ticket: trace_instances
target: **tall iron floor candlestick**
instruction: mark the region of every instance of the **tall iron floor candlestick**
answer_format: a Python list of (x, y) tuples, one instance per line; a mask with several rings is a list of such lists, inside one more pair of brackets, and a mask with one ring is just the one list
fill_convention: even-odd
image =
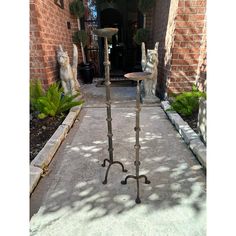
[(126, 179), (120, 182), (124, 185), (127, 184), (127, 180), (130, 178), (132, 178), (136, 179), (137, 187), (137, 196), (135, 201), (137, 204), (142, 202), (141, 201), (139, 195), (139, 180), (140, 178), (144, 178), (145, 180), (145, 184), (150, 184), (150, 182), (145, 175), (139, 175), (139, 167), (140, 163), (139, 158), (139, 150), (141, 147), (139, 143), (140, 120), (140, 113), (141, 109), (140, 104), (140, 80), (143, 80), (147, 78), (151, 75), (151, 73), (143, 72), (133, 72), (135, 73), (131, 73), (125, 74), (125, 78), (137, 81), (137, 85), (136, 102), (136, 125), (134, 129), (136, 132), (136, 142), (134, 146), (135, 152), (136, 152), (136, 156), (134, 164), (136, 167), (136, 175), (129, 175), (125, 178)]
[(112, 131), (112, 127), (111, 108), (110, 87), (110, 63), (108, 55), (108, 41), (107, 39), (112, 37), (112, 36), (118, 32), (118, 28), (105, 28), (101, 29), (97, 29), (93, 31), (93, 33), (100, 37), (104, 37), (104, 61), (105, 73), (106, 97), (107, 113), (107, 117), (108, 135), (107, 133), (109, 148), (108, 147), (109, 155), (109, 159), (104, 159), (102, 166), (105, 167), (106, 163), (106, 160), (109, 164), (108, 167), (106, 171), (105, 178), (103, 182), (103, 184), (107, 184), (107, 179), (110, 168), (113, 164), (117, 164), (121, 165), (122, 169), (123, 172), (127, 172), (122, 163), (118, 161), (114, 161), (113, 158), (113, 150), (112, 135), (113, 137)]

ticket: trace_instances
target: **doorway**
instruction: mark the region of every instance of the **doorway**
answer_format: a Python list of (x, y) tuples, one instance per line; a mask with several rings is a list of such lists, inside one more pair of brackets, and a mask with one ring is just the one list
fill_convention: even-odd
[[(110, 39), (108, 39), (108, 47), (109, 59), (111, 63), (111, 77), (116, 76), (118, 77), (123, 75), (124, 61), (124, 40), (123, 23), (123, 19), (121, 14), (118, 10), (110, 8), (109, 8), (102, 11), (100, 16), (101, 28), (110, 27), (114, 28), (118, 28), (118, 33), (115, 35)], [(104, 48), (104, 41), (102, 41), (102, 48)]]
[[(98, 15), (99, 28), (110, 27), (118, 28), (119, 30), (117, 34), (112, 37), (108, 42), (109, 59), (111, 63), (111, 69), (110, 76), (114, 78), (115, 77), (123, 77), (125, 73), (141, 70), (141, 51), (140, 47), (134, 42), (133, 37), (138, 27), (142, 26), (142, 18), (140, 13), (139, 13), (136, 0), (130, 0), (128, 1), (116, 1), (116, 3), (110, 3), (106, 6), (99, 10)], [(104, 47), (104, 40), (100, 40), (99, 45), (100, 71), (100, 75), (104, 77), (104, 70), (103, 63), (104, 53), (103, 55)]]

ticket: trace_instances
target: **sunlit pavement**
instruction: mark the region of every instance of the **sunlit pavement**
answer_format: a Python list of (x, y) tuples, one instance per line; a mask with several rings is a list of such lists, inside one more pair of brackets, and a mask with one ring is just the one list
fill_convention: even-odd
[(80, 236), (92, 235), (111, 236), (135, 235), (139, 236), (191, 236), (206, 235), (206, 205), (205, 174), (201, 166), (181, 138), (167, 118), (160, 106), (143, 106), (141, 111), (140, 154), (140, 173), (146, 175), (151, 182), (150, 184), (140, 184), (140, 192), (141, 204), (137, 205), (135, 201), (136, 195), (136, 181), (130, 178), (127, 185), (121, 185), (120, 181), (124, 179), (127, 174), (135, 174), (134, 162), (135, 154), (134, 150), (135, 136), (134, 128), (135, 124), (135, 87), (126, 89), (123, 95), (121, 88), (113, 88), (113, 102), (112, 115), (114, 155), (114, 159), (122, 162), (128, 170), (128, 173), (122, 172), (119, 165), (113, 165), (110, 170), (107, 185), (102, 184), (106, 169), (101, 166), (104, 158), (108, 158), (106, 110), (104, 103), (104, 89), (95, 92), (96, 88), (92, 85), (88, 85), (86, 90), (96, 94), (90, 97), (82, 110), (78, 120), (61, 146), (49, 167), (49, 172), (39, 183), (31, 197), (31, 216), (30, 227), (31, 235)]

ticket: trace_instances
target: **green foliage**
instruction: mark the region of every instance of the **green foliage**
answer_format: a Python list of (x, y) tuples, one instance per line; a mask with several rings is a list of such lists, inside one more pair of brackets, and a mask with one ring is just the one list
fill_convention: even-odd
[(194, 85), (191, 92), (185, 92), (179, 95), (177, 95), (174, 101), (171, 105), (171, 108), (168, 110), (174, 110), (179, 113), (179, 114), (187, 117), (193, 115), (193, 113), (198, 111), (199, 105), (199, 98), (202, 97), (206, 98), (206, 93), (202, 92), (199, 91)]
[(37, 110), (37, 99), (40, 97), (44, 96), (45, 92), (43, 88), (40, 80), (34, 79), (36, 80), (31, 80), (30, 83), (30, 103), (32, 110)]
[[(62, 113), (67, 111), (74, 106), (75, 106), (79, 105), (83, 103), (83, 101), (74, 101), (74, 100), (79, 94), (78, 92), (76, 95), (70, 96), (72, 95), (63, 95), (63, 88), (59, 88), (59, 84), (53, 83), (55, 84), (50, 85), (47, 91), (42, 93), (38, 96), (33, 96), (34, 92), (30, 98), (33, 98), (33, 102), (31, 99), (31, 104), (33, 103), (32, 107), (35, 111), (39, 112), (38, 117), (38, 118), (42, 119), (48, 116), (54, 116), (62, 114)], [(32, 85), (32, 91), (36, 91), (38, 89), (34, 87), (40, 87), (40, 82), (39, 82), (34, 85)]]
[(141, 14), (145, 14), (150, 8), (154, 6), (155, 0), (139, 0), (138, 5), (138, 9), (143, 13)]
[(73, 34), (72, 39), (75, 44), (80, 43), (78, 42), (82, 42), (83, 46), (85, 47), (88, 43), (88, 37), (86, 32), (84, 31), (86, 30), (79, 30), (81, 31), (77, 31)]
[(70, 3), (69, 7), (70, 11), (71, 14), (76, 16), (76, 17), (80, 18), (84, 16), (85, 10), (84, 6), (83, 1), (79, 0), (74, 0), (74, 1)]
[(146, 42), (148, 38), (149, 30), (142, 28), (141, 28), (137, 30), (135, 35), (134, 37), (134, 41), (139, 45), (141, 45), (142, 42)]

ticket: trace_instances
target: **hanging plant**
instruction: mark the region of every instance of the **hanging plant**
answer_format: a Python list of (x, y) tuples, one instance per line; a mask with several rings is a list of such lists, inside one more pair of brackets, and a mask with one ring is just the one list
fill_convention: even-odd
[(148, 39), (149, 30), (142, 28), (141, 28), (137, 30), (135, 35), (134, 36), (134, 41), (139, 45), (143, 44), (142, 43), (142, 42), (146, 42)]
[(82, 43), (84, 47), (87, 46), (88, 42), (88, 38), (87, 34), (85, 30), (82, 30), (74, 32), (73, 37), (72, 35), (72, 39), (75, 44), (80, 43)]

